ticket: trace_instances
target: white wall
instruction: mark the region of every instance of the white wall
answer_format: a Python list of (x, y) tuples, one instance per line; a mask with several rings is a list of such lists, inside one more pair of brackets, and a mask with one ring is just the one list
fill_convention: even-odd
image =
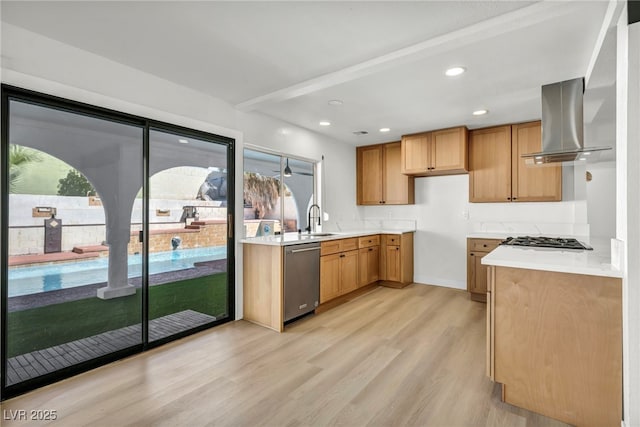
[[(141, 71), (8, 24), (2, 23), (2, 82), (12, 85), (45, 93), (212, 133), (236, 139), (236, 183), (242, 183), (242, 152), (245, 136), (253, 144), (308, 158), (320, 159), (325, 156), (326, 186), (324, 210), (330, 213), (333, 221), (343, 218), (355, 218), (358, 212), (354, 205), (355, 193), (355, 157), (355, 149), (310, 131), (256, 113), (241, 113), (220, 100)], [(236, 249), (236, 317), (242, 317), (242, 248), (239, 243)], [(242, 185), (236, 187), (236, 212), (242, 213)], [(242, 236), (242, 221), (236, 221), (235, 236)]]
[(615, 161), (589, 164), (586, 169), (592, 174), (592, 180), (587, 183), (587, 205), (588, 221), (590, 228), (590, 235), (594, 237), (613, 238), (616, 234), (616, 217), (615, 213), (616, 199), (616, 166)]
[(403, 206), (373, 206), (361, 207), (363, 218), (382, 218), (413, 219), (417, 220), (417, 229), (414, 242), (414, 280), (418, 283), (431, 284), (466, 289), (466, 238), (469, 233), (481, 231), (520, 234), (545, 232), (563, 234), (580, 234), (584, 227), (580, 227), (586, 204), (582, 201), (573, 201), (549, 203), (468, 203), (468, 175), (462, 175), (416, 178), (415, 184), (415, 205)]
[(640, 69), (640, 22), (627, 27), (627, 15), (626, 8), (618, 22), (617, 33), (617, 100), (616, 109), (617, 193), (616, 237), (624, 243), (623, 300), (623, 372), (624, 422), (627, 427), (640, 427), (640, 194), (640, 147), (638, 143), (640, 139)]

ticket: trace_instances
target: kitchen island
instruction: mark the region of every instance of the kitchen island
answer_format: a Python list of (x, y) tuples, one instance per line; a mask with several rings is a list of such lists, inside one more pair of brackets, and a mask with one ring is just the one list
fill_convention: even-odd
[(242, 239), (243, 247), (243, 319), (250, 321), (280, 332), (284, 331), (284, 272), (285, 250), (292, 246), (315, 242), (320, 244), (319, 309), (326, 309), (356, 296), (379, 284), (395, 287), (403, 287), (413, 282), (413, 237), (414, 229), (390, 229), (386, 228), (326, 233), (287, 233), (283, 235), (264, 236)]
[(590, 242), (595, 250), (566, 250), (500, 246), (482, 259), (482, 264), (488, 265), (487, 320), (487, 375), (493, 380), (502, 384), (502, 397), (505, 402), (578, 426), (620, 426), (622, 410), (622, 295), (621, 272), (610, 265), (610, 256), (605, 242)]

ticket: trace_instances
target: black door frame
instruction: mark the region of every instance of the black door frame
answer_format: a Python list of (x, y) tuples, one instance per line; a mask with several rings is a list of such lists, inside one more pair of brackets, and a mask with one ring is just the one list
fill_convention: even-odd
[[(1, 200), (0, 227), (1, 238), (0, 245), (0, 301), (2, 305), (1, 313), (0, 392), (3, 401), (10, 398), (140, 352), (230, 321), (235, 320), (235, 139), (117, 111), (9, 85), (1, 84), (1, 116), (0, 155), (2, 159), (0, 183)], [(142, 342), (131, 347), (10, 386), (6, 386), (7, 369), (8, 271), (9, 183), (8, 176), (9, 162), (8, 158), (9, 142), (9, 100), (13, 100), (91, 117), (139, 127), (143, 130), (143, 248), (142, 279)], [(227, 252), (228, 316), (224, 318), (184, 331), (166, 338), (149, 343), (148, 338), (148, 311), (149, 298), (148, 294), (149, 204), (149, 136), (150, 128), (184, 135), (227, 146), (227, 192), (228, 196), (227, 211), (228, 217)]]

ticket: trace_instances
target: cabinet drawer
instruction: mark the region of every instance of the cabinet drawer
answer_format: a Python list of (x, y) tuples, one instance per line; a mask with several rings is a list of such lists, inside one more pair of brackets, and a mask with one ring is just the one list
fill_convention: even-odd
[(358, 238), (350, 238), (348, 239), (343, 239), (321, 242), (321, 256), (332, 254), (340, 252), (349, 251), (358, 249)]
[(387, 235), (383, 235), (383, 241), (384, 245), (391, 246), (400, 246), (401, 236), (400, 234), (385, 234)]
[(361, 248), (365, 248), (375, 246), (379, 246), (380, 244), (380, 236), (378, 235), (370, 235), (372, 236), (368, 236), (360, 237), (358, 240), (358, 247)]
[(489, 252), (493, 250), (499, 246), (501, 240), (495, 239), (470, 239), (469, 249), (472, 251), (476, 251)]

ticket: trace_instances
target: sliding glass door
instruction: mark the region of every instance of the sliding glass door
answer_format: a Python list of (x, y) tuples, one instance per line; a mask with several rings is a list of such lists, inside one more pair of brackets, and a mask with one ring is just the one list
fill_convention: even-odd
[(190, 329), (228, 318), (229, 311), (227, 247), (228, 238), (229, 198), (228, 145), (182, 133), (151, 129), (149, 147), (150, 156), (149, 165), (150, 184), (149, 215), (149, 341), (162, 340)]
[(2, 101), (2, 289), (2, 398), (7, 397), (231, 319), (233, 315), (233, 239), (229, 229), (233, 227), (233, 140), (3, 86)]
[(8, 106), (9, 113), (8, 174), (8, 220), (6, 258), (8, 268), (3, 303), (6, 312), (4, 352), (5, 360), (5, 386), (11, 386), (59, 371), (142, 343), (142, 301), (140, 291), (141, 271), (128, 267), (141, 263), (142, 254), (127, 256), (132, 220), (140, 206), (135, 199), (143, 184), (143, 127), (112, 121), (10, 99)]

